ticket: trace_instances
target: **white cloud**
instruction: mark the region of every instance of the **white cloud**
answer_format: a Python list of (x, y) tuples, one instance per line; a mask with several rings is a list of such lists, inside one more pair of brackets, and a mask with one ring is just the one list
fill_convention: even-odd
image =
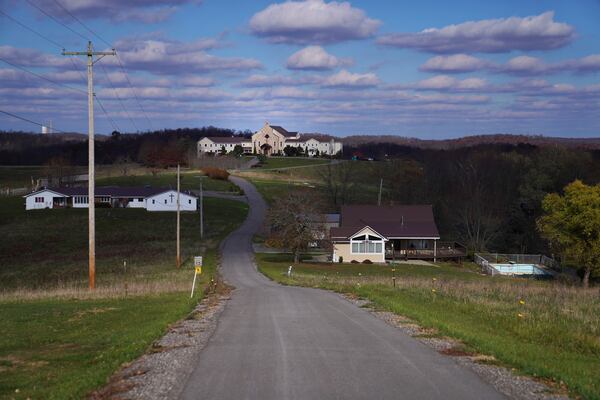
[(342, 66), (352, 64), (352, 60), (338, 58), (328, 53), (320, 46), (308, 46), (298, 51), (290, 56), (287, 61), (287, 69), (304, 70), (330, 70)]
[[(126, 49), (119, 52), (120, 56), (127, 67), (152, 72), (158, 74), (181, 74), (198, 73), (223, 70), (238, 70), (243, 71), (261, 68), (261, 63), (254, 59), (217, 57), (206, 52), (206, 50), (220, 47), (218, 39), (209, 38), (199, 39), (192, 42), (183, 42), (154, 38), (144, 38), (142, 39), (128, 39), (117, 42), (117, 49)], [(114, 65), (118, 62), (113, 58), (108, 58), (102, 61)]]
[(255, 74), (246, 78), (240, 82), (239, 86), (246, 87), (259, 87), (282, 86), (300, 86), (302, 85), (319, 83), (323, 80), (321, 77), (313, 75), (291, 76), (273, 75)]
[(447, 75), (438, 75), (418, 82), (405, 85), (395, 85), (391, 88), (440, 91), (482, 91), (485, 89), (490, 89), (488, 82), (484, 79), (478, 78), (469, 78), (461, 80)]
[(352, 88), (365, 88), (377, 86), (380, 82), (379, 78), (373, 73), (369, 73), (361, 74), (348, 72), (347, 70), (341, 70), (341, 71), (326, 78), (323, 83), (323, 87)]
[(444, 56), (436, 56), (428, 60), (419, 68), (421, 71), (428, 72), (459, 73), (471, 72), (483, 69), (490, 65), (490, 63), (484, 60), (465, 54), (454, 54), (456, 55)]
[(348, 40), (363, 39), (373, 36), (381, 24), (381, 22), (367, 17), (364, 11), (353, 7), (347, 2), (338, 2), (334, 1), (327, 3), (322, 0), (309, 0), (307, 1), (288, 1), (284, 3), (272, 4), (252, 17), (250, 21), (250, 29), (255, 35), (267, 38), (270, 42), (277, 43), (311, 44), (320, 43), (334, 43)]
[(441, 28), (429, 28), (417, 33), (401, 33), (385, 35), (378, 39), (378, 43), (399, 48), (411, 48), (426, 52), (439, 53), (472, 53), (476, 52), (493, 53), (509, 52), (513, 50), (548, 50), (562, 47), (573, 41), (575, 34), (575, 29), (570, 24), (554, 22), (554, 12), (550, 11), (535, 16), (523, 17), (515, 17), (464, 22), (456, 25), (451, 25)]
[(135, 21), (145, 23), (156, 23), (164, 21), (177, 11), (179, 6), (189, 3), (201, 3), (200, 1), (194, 0), (84, 0), (61, 0), (59, 4), (54, 0), (38, 0), (40, 7), (51, 14), (60, 18), (70, 18), (70, 13), (80, 18), (86, 19), (107, 18), (114, 22)]

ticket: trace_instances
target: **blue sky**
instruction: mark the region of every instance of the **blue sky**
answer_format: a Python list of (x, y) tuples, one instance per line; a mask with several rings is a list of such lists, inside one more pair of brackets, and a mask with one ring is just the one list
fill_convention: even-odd
[[(106, 113), (96, 103), (96, 132), (108, 134), (115, 128), (123, 132), (211, 125), (231, 128), (258, 130), (266, 120), (295, 131), (328, 133), (343, 136), (358, 134), (389, 134), (425, 138), (443, 138), (496, 133), (535, 134), (569, 137), (600, 136), (600, 1), (438, 1), (363, 1), (341, 2), (318, 0), (285, 2), (209, 0), (84, 0), (0, 0), (0, 109), (66, 131), (87, 132), (87, 98), (79, 90), (85, 90), (83, 58), (61, 56), (61, 48), (82, 51), (90, 38), (96, 50), (116, 48), (124, 70), (114, 57), (106, 57), (95, 66), (95, 92)], [(40, 130), (35, 126), (0, 113), (0, 129)]]

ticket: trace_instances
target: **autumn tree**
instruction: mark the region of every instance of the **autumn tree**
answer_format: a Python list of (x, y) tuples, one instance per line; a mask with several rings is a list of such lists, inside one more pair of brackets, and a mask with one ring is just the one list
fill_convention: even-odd
[(591, 275), (600, 271), (600, 184), (593, 186), (586, 185), (578, 179), (565, 187), (563, 196), (555, 193), (549, 194), (544, 198), (542, 205), (544, 215), (538, 219), (537, 225), (543, 237), (548, 240), (552, 248), (556, 249), (564, 258), (572, 261), (577, 264), (579, 269), (583, 274), (582, 282), (584, 287), (588, 288)]
[(267, 215), (267, 220), (269, 235), (269, 239), (278, 243), (283, 247), (289, 249), (294, 255), (294, 263), (299, 262), (300, 253), (307, 250), (310, 242), (317, 241), (325, 237), (325, 226), (321, 218), (320, 202), (313, 193), (307, 190), (298, 190), (294, 191), (289, 191), (287, 195), (276, 198)]

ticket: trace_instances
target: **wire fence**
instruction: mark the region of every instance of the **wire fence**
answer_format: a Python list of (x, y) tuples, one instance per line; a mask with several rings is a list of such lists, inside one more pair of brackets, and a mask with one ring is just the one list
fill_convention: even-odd
[(501, 273), (495, 268), (493, 264), (530, 264), (545, 267), (554, 271), (561, 271), (561, 267), (557, 261), (551, 258), (541, 254), (518, 254), (496, 253), (476, 253), (474, 256), (474, 260), (481, 268), (484, 273), (491, 275), (497, 275)]

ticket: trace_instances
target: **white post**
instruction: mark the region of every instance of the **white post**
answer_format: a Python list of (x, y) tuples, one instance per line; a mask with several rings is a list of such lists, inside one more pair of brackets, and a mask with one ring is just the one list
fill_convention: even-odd
[(437, 239), (434, 239), (434, 263), (436, 262), (437, 252)]
[(177, 194), (176, 199), (177, 213), (177, 221), (176, 248), (177, 246), (176, 253), (176, 265), (179, 269), (181, 264), (180, 251), (180, 167), (178, 163), (177, 168)]
[(204, 232), (203, 225), (203, 218), (204, 214), (203, 207), (203, 186), (202, 181), (203, 177), (201, 177), (200, 180), (200, 199), (199, 197), (200, 205), (200, 236), (202, 240), (203, 238), (203, 230)]
[(194, 291), (195, 287), (196, 278), (198, 274), (196, 272), (194, 273), (193, 284), (192, 286), (190, 298), (194, 297), (193, 296)]

